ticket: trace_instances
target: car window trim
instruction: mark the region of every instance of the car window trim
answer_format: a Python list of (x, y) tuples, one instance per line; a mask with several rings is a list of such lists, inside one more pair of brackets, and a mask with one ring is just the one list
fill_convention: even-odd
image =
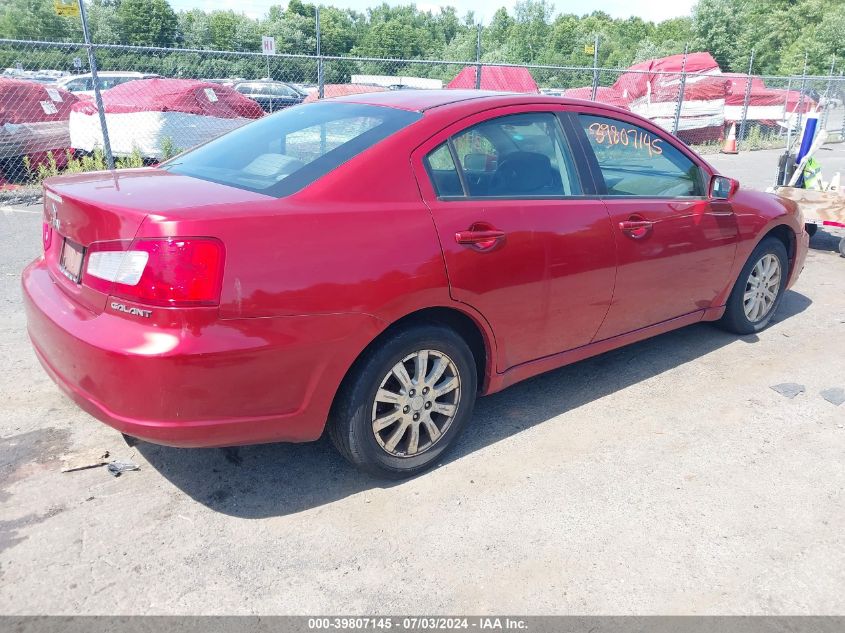
[(606, 187), (595, 155), (591, 148), (584, 148), (584, 142), (588, 143), (585, 134), (579, 134), (577, 119), (579, 112), (569, 110), (558, 112), (557, 116), (573, 151), (579, 150), (586, 169), (582, 169), (580, 164), (575, 163), (582, 183), (582, 189), (589, 193), (584, 194), (594, 199), (599, 198), (606, 192)]
[(518, 197), (504, 196), (475, 196), (471, 197), (461, 196), (438, 196), (436, 200), (447, 202), (451, 202), (464, 201), (468, 202), (487, 201), (544, 201), (550, 200), (565, 201), (576, 201), (602, 199), (602, 196), (577, 194), (579, 195), (553, 195), (531, 196)]
[(452, 135), (446, 141), (447, 146), (451, 156), (462, 187), (463, 194), (462, 198), (467, 199), (469, 196), (469, 189), (464, 172), (460, 164), (457, 151), (454, 145)]
[[(451, 139), (447, 139), (446, 141), (438, 145), (429, 151), (423, 158), (423, 163), (431, 185), (438, 199), (465, 199), (468, 190), (462, 172), (458, 169), (456, 158), (457, 154), (451, 143)], [(437, 184), (433, 174), (433, 169), (429, 160), (430, 156), (444, 146), (446, 146), (451, 158), (463, 192), (463, 195), (439, 195), (437, 188)]]

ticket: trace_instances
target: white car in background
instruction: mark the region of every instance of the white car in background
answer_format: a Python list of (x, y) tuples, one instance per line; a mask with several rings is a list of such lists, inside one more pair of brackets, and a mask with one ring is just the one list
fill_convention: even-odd
[[(100, 71), (98, 77), (101, 91), (129, 81), (160, 77), (160, 75), (152, 73)], [(93, 78), (91, 73), (87, 73), (63, 77), (57, 80), (57, 86), (78, 95), (86, 94), (91, 96), (94, 92)]]

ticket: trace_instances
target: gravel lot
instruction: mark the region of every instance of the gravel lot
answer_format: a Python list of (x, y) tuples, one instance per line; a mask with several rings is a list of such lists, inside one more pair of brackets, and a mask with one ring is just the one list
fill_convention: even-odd
[[(845, 384), (845, 260), (834, 252), (836, 241), (822, 233), (815, 237), (803, 276), (784, 301), (774, 326), (759, 335), (739, 338), (702, 323), (525, 382), (479, 402), (470, 430), (442, 466), (411, 481), (387, 485), (354, 472), (324, 441), (306, 445), (271, 445), (230, 450), (183, 450), (146, 445), (127, 446), (120, 435), (75, 408), (44, 375), (27, 342), (19, 288), (20, 269), (40, 251), (40, 207), (2, 208), (0, 222), (0, 614), (440, 613), (841, 614), (845, 611), (845, 467), (845, 407), (826, 402), (818, 392)], [(777, 151), (707, 158), (748, 186), (765, 187), (772, 178)], [(138, 463), (141, 469), (114, 479), (102, 468), (62, 474), (63, 456), (96, 456), (103, 452)], [(821, 156), (825, 169), (845, 169), (845, 145)], [(769, 387), (786, 381), (805, 385), (805, 392), (789, 400)]]

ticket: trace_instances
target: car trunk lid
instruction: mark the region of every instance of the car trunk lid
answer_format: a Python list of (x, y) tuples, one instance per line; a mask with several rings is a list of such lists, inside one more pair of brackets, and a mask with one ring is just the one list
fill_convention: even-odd
[(156, 222), (179, 216), (181, 211), (196, 215), (206, 207), (250, 201), (263, 196), (230, 187), (156, 169), (143, 169), (88, 173), (49, 179), (44, 182), (45, 260), (57, 284), (81, 305), (98, 314), (105, 309), (108, 294), (88, 287), (80, 282), (87, 251), (95, 242), (118, 241), (129, 243), (134, 239), (145, 220)]

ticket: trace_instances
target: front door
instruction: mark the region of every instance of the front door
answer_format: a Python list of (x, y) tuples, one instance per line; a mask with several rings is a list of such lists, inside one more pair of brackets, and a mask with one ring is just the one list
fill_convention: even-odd
[(611, 308), (596, 338), (601, 340), (711, 307), (713, 300), (727, 286), (735, 254), (738, 231), (736, 218), (729, 202), (710, 200), (706, 197), (707, 174), (691, 157), (667, 137), (621, 119), (581, 114), (575, 118), (584, 143), (595, 155), (590, 157), (616, 236), (618, 260), (616, 287)]
[(476, 115), (446, 129), (419, 149), (414, 160), (423, 197), (431, 210), (441, 243), (453, 299), (471, 305), (487, 319), (495, 335), (498, 349), (497, 370), (501, 372), (518, 364), (584, 345), (592, 340), (608, 310), (613, 291), (616, 259), (612, 227), (603, 201), (583, 195), (590, 175), (580, 173), (557, 116), (546, 106), (509, 107)]

